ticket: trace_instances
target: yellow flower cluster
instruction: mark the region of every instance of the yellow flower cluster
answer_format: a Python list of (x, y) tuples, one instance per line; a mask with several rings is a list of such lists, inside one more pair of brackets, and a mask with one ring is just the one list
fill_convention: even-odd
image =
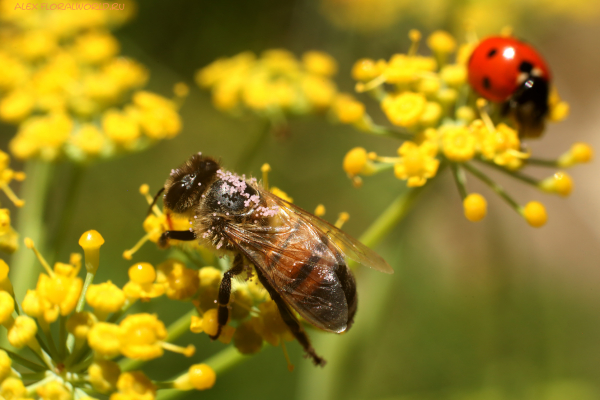
[[(17, 207), (21, 207), (25, 204), (24, 200), (18, 198), (9, 185), (13, 180), (22, 181), (26, 178), (25, 173), (13, 170), (9, 167), (10, 163), (10, 156), (6, 153), (0, 150), (0, 190), (4, 192), (11, 202)], [(18, 247), (18, 235), (11, 225), (10, 211), (6, 208), (0, 208), (0, 250), (8, 253), (12, 253), (16, 251)]]
[[(181, 390), (205, 390), (215, 385), (216, 375), (213, 369), (205, 364), (197, 364), (171, 381), (158, 383), (149, 379), (140, 371), (129, 371), (132, 361), (140, 363), (162, 356), (165, 349), (191, 357), (195, 351), (194, 346), (180, 347), (168, 342), (167, 337), (176, 337), (155, 314), (143, 313), (123, 315), (137, 299), (146, 300), (166, 294), (169, 298), (182, 301), (197, 299), (202, 287), (213, 289), (213, 283), (220, 281), (220, 272), (217, 281), (204, 269), (200, 271), (189, 269), (180, 261), (168, 260), (155, 268), (147, 263), (134, 264), (129, 271), (130, 281), (121, 289), (110, 281), (94, 284), (93, 279), (98, 267), (99, 249), (105, 241), (97, 231), (88, 231), (82, 235), (79, 243), (84, 249), (87, 274), (85, 284), (78, 274), (82, 265), (81, 254), (72, 253), (69, 264), (57, 262), (52, 269), (30, 239), (25, 239), (26, 246), (34, 251), (46, 272), (40, 274), (35, 290), (28, 290), (19, 308), (16, 302), (7, 264), (0, 259), (0, 323), (7, 331), (8, 344), (18, 349), (28, 346), (43, 365), (20, 357), (14, 358), (12, 353), (0, 349), (0, 397), (8, 399), (29, 399), (35, 394), (43, 399), (61, 399), (82, 398), (83, 388), (110, 395), (110, 400), (154, 399), (159, 388), (175, 388)], [(46, 371), (40, 375), (40, 381), (25, 385), (19, 372), (12, 367), (13, 361), (35, 372)], [(119, 356), (128, 358), (117, 363), (111, 359)], [(52, 329), (52, 323), (60, 323), (60, 329)], [(54, 334), (60, 330), (59, 341), (55, 342)], [(233, 313), (237, 317), (244, 314), (238, 310)], [(93, 310), (84, 310), (86, 304)], [(200, 285), (202, 277), (206, 283)], [(250, 304), (245, 312), (248, 316)]]
[(131, 17), (134, 7), (130, 2), (121, 3), (123, 10), (102, 10), (102, 3), (75, 1), (68, 5), (99, 5), (101, 10), (87, 9), (66, 11), (42, 9), (48, 3), (37, 3), (37, 10), (19, 11), (11, 1), (3, 1), (0, 10), (0, 20), (11, 22), (0, 26), (0, 120), (18, 125), (18, 132), (9, 144), (11, 154), (20, 159), (40, 158), (49, 161), (66, 158), (79, 162), (108, 157), (120, 152), (137, 151), (158, 140), (171, 138), (181, 131), (181, 122), (178, 112), (178, 101), (170, 100), (156, 94), (141, 90), (148, 78), (148, 71), (133, 59), (119, 56), (119, 42), (107, 30), (123, 23)]
[[(398, 157), (383, 157), (359, 147), (348, 151), (342, 166), (357, 186), (362, 182), (358, 175), (366, 176), (392, 168), (397, 179), (406, 180), (408, 187), (421, 187), (447, 165), (451, 168), (463, 200), (465, 215), (471, 221), (480, 221), (487, 213), (487, 203), (480, 194), (467, 194), (465, 170), (486, 183), (524, 217), (529, 224), (536, 227), (543, 226), (547, 218), (542, 204), (534, 201), (522, 207), (498, 185), (471, 163), (477, 162), (499, 170), (512, 177), (533, 185), (547, 192), (567, 196), (572, 190), (572, 180), (563, 170), (548, 178), (539, 181), (520, 172), (525, 166), (534, 164), (563, 168), (590, 161), (593, 157), (591, 146), (578, 142), (566, 153), (554, 161), (534, 159), (526, 150), (513, 121), (501, 115), (495, 105), (475, 96), (468, 83), (466, 63), (477, 43), (469, 43), (459, 46), (451, 35), (443, 31), (433, 32), (426, 41), (433, 55), (425, 57), (417, 54), (421, 33), (412, 30), (409, 35), (412, 45), (407, 54), (395, 54), (388, 60), (361, 59), (355, 63), (351, 73), (357, 81), (357, 92), (368, 92), (380, 101), (381, 108), (393, 128), (389, 128), (372, 123), (363, 127), (367, 133), (396, 137), (405, 140), (397, 149)], [(549, 107), (548, 120), (555, 122), (563, 120), (568, 115), (568, 104), (561, 100), (553, 87), (548, 102)], [(454, 64), (448, 61), (456, 51)]]
[(198, 71), (195, 77), (197, 84), (202, 88), (211, 90), (213, 103), (216, 108), (223, 111), (238, 112), (245, 108), (271, 120), (281, 119), (283, 115), (302, 115), (312, 113), (323, 113), (328, 111), (342, 123), (353, 123), (360, 124), (364, 116), (364, 105), (356, 100), (352, 95), (338, 92), (336, 85), (332, 80), (338, 69), (337, 63), (333, 57), (320, 51), (309, 51), (304, 53), (300, 59), (290, 52), (282, 49), (271, 49), (263, 52), (260, 57), (250, 52), (244, 52), (232, 57), (219, 59)]

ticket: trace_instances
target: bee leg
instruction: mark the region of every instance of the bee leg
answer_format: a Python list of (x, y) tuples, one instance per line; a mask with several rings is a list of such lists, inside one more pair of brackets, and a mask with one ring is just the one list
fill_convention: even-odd
[(283, 320), (289, 328), (292, 333), (304, 349), (308, 357), (312, 358), (314, 364), (322, 367), (326, 364), (326, 360), (317, 355), (311, 344), (308, 336), (281, 296), (271, 286), (264, 277), (260, 271), (256, 269), (257, 276), (262, 285), (264, 286), (272, 299), (276, 304)]
[(195, 233), (189, 229), (184, 231), (167, 231), (163, 232), (159, 239), (158, 244), (159, 248), (164, 248), (168, 247), (168, 240), (171, 239), (183, 241), (192, 241), (197, 239)]
[(224, 273), (220, 286), (218, 294), (218, 316), (217, 314), (218, 329), (216, 335), (209, 335), (210, 338), (214, 340), (220, 336), (223, 326), (226, 325), (229, 318), (229, 312), (228, 305), (231, 293), (231, 281), (232, 277), (243, 272), (244, 268), (242, 255), (238, 253), (235, 257), (233, 263), (232, 268)]

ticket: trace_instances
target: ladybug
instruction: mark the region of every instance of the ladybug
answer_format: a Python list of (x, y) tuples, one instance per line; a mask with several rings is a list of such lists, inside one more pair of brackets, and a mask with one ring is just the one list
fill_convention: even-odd
[(551, 72), (546, 62), (540, 54), (531, 46), (514, 38), (495, 36), (482, 40), (474, 50), (468, 63), (468, 77), (471, 87), (483, 97), (493, 102), (501, 103), (503, 113), (513, 118), (517, 123), (520, 137), (539, 137), (544, 129), (545, 118), (549, 111), (548, 103), (550, 90)]

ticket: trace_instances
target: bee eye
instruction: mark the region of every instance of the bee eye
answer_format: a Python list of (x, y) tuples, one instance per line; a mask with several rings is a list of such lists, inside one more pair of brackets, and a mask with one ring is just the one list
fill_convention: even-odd
[(164, 200), (164, 204), (170, 209), (175, 210), (177, 204), (180, 200), (185, 194), (188, 188), (185, 182), (180, 181), (173, 184), (169, 189), (165, 196)]

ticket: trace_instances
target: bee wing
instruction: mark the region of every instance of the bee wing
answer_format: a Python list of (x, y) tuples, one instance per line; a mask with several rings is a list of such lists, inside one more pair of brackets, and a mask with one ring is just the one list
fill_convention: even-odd
[(380, 256), (376, 252), (352, 237), (326, 221), (266, 191), (260, 194), (271, 197), (281, 207), (286, 208), (288, 212), (296, 214), (310, 225), (318, 227), (338, 248), (343, 255), (357, 262), (362, 265), (384, 273), (393, 274), (394, 272), (391, 266)]
[[(290, 225), (276, 227), (232, 224), (228, 224), (223, 230), (224, 235), (250, 260), (288, 304), (293, 308), (309, 323), (324, 330), (338, 333), (346, 330), (348, 321), (348, 306), (344, 292), (336, 272), (338, 268), (346, 268), (344, 260), (329, 247), (326, 239), (320, 231), (302, 219), (296, 217)], [(288, 218), (287, 210), (281, 208), (280, 213), (283, 218)]]

